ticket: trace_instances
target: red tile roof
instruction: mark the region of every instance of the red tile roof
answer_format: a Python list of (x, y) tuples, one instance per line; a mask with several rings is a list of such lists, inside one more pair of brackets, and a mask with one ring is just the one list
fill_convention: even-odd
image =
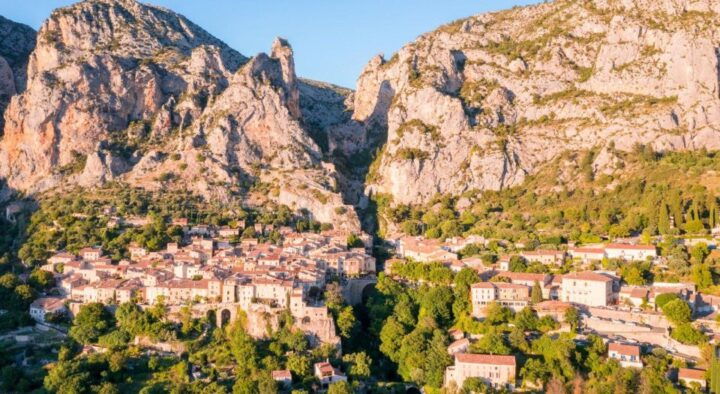
[(608, 346), (608, 351), (614, 351), (624, 355), (635, 356), (640, 357), (640, 350), (639, 346), (635, 345), (622, 344), (616, 343), (610, 343)]
[(292, 376), (291, 371), (287, 370), (275, 370), (271, 372), (271, 375), (274, 380), (291, 380)]
[(623, 244), (616, 243), (612, 244), (607, 244), (605, 248), (608, 249), (618, 249), (639, 250), (651, 250), (655, 251), (656, 247), (653, 245), (643, 245)]
[(598, 273), (590, 271), (586, 272), (571, 273), (563, 276), (563, 280), (568, 279), (576, 280), (595, 281), (607, 282), (614, 280), (608, 276)]
[(497, 276), (509, 278), (512, 282), (513, 280), (524, 281), (537, 281), (540, 283), (544, 283), (549, 276), (548, 274), (536, 273), (514, 272), (501, 272)]
[(699, 369), (683, 368), (679, 368), (678, 375), (679, 379), (686, 379), (705, 380), (706, 371)]
[(455, 355), (456, 360), (457, 362), (477, 364), (501, 365), (516, 366), (516, 361), (515, 356), (509, 355), (500, 355), (478, 354), (460, 353)]
[(568, 249), (570, 250), (569, 251), (580, 253), (604, 254), (604, 249), (600, 248), (594, 248), (576, 247), (572, 247)]

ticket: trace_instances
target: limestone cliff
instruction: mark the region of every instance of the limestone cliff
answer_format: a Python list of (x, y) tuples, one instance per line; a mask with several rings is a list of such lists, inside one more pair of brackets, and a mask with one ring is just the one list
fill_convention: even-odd
[(75, 184), (91, 188), (116, 179), (149, 189), (184, 188), (216, 200), (243, 199), (253, 204), (272, 199), (299, 209), (306, 209), (318, 220), (356, 229), (359, 220), (351, 209), (334, 210), (344, 205), (336, 185), (338, 176), (332, 164), (323, 163), (321, 150), (302, 126), (299, 83), (295, 73), (292, 47), (282, 39), (276, 40), (269, 55), (261, 53), (249, 60), (182, 16), (166, 9), (129, 0), (86, 0), (55, 11), (42, 26), (28, 65), (27, 88), (12, 100), (5, 114), (6, 124), (0, 146), (0, 178), (6, 178), (9, 187), (33, 193)]
[[(418, 38), (388, 60), (376, 56), (360, 76), (354, 99), (354, 120), (364, 125), (377, 124), (387, 128), (387, 142), (369, 170), (367, 191), (391, 194), (395, 202), (423, 203), (437, 193), (459, 194), (472, 189), (497, 189), (522, 183), (526, 176), (566, 151), (608, 147), (628, 151), (636, 144), (650, 144), (657, 150), (720, 149), (720, 100), (718, 88), (718, 48), (720, 44), (720, 3), (708, 0), (562, 0), (459, 20)], [(596, 171), (611, 172), (620, 170), (607, 154), (599, 154), (593, 167)]]

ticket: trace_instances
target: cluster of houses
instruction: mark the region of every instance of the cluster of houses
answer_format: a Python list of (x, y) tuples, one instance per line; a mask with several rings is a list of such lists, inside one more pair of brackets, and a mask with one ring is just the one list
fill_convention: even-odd
[[(517, 362), (515, 355), (474, 354), (462, 352), (453, 353), (454, 363), (445, 370), (445, 385), (461, 388), (468, 378), (478, 378), (496, 388), (514, 389), (516, 384)], [(610, 342), (607, 348), (607, 357), (616, 360), (622, 367), (643, 369), (644, 365), (640, 356), (641, 350), (639, 345), (614, 343)], [(679, 368), (675, 371), (677, 381), (688, 387), (697, 386), (705, 390), (707, 384), (706, 371), (701, 369), (687, 368)]]
[[(476, 258), (459, 258), (460, 250), (471, 244), (488, 246), (488, 240), (478, 236), (470, 236), (466, 238), (452, 238), (444, 241), (413, 237), (404, 237), (394, 241), (399, 259), (386, 262), (386, 271), (392, 274), (394, 264), (401, 264), (406, 258), (419, 262), (441, 262), (456, 272), (464, 268), (469, 268), (477, 271), (482, 281), (471, 285), (470, 293), (473, 318), (484, 318), (489, 304), (498, 304), (517, 312), (527, 307), (532, 307), (540, 317), (549, 315), (559, 322), (563, 322), (566, 310), (573, 307), (584, 311), (601, 309), (629, 314), (637, 311), (654, 309), (656, 296), (672, 292), (688, 302), (696, 315), (716, 314), (720, 309), (720, 297), (698, 293), (693, 283), (655, 283), (645, 286), (625, 286), (616, 272), (591, 270), (562, 274), (510, 272), (510, 256), (503, 256), (493, 265)], [(467, 354), (471, 341), (461, 333), (447, 349), (454, 358), (454, 364), (446, 369), (445, 384), (460, 388), (468, 377), (479, 378), (495, 387), (513, 388), (516, 382), (516, 358), (511, 355)], [(547, 250), (521, 251), (516, 254), (527, 263), (538, 263), (551, 266), (558, 266), (569, 260), (587, 264), (609, 259), (628, 261), (649, 261), (658, 262), (659, 257), (655, 245), (641, 245), (629, 243), (611, 243), (589, 247), (570, 247), (565, 250)], [(612, 341), (608, 343), (608, 357), (617, 360), (623, 367), (642, 368), (641, 350), (639, 345)], [(706, 387), (705, 370), (681, 368), (676, 371), (678, 381), (687, 386), (694, 384)], [(532, 303), (532, 294), (539, 288), (544, 301)]]
[[(238, 230), (217, 229), (207, 226), (188, 229), (189, 242), (184, 247), (172, 242), (164, 250), (153, 252), (136, 245), (129, 246), (130, 259), (114, 264), (96, 247), (81, 249), (77, 255), (64, 252), (57, 253), (41, 268), (54, 274), (60, 298), (40, 298), (31, 305), (30, 313), (37, 321), (43, 321), (47, 313), (54, 313), (67, 303), (71, 312), (76, 312), (82, 304), (100, 302), (110, 305), (133, 301), (142, 306), (154, 305), (161, 302), (172, 310), (185, 305), (194, 305), (200, 312), (214, 309), (227, 310), (225, 318), (232, 319), (238, 307), (249, 314), (265, 315), (289, 308), (299, 324), (324, 342), (338, 342), (331, 317), (326, 308), (313, 298), (325, 287), (327, 279), (335, 277), (345, 279), (375, 274), (375, 260), (364, 247), (348, 248), (347, 233), (332, 231), (320, 233), (299, 233), (287, 228), (280, 228), (283, 239), (281, 245), (260, 242), (256, 239), (243, 239), (239, 242), (229, 242), (238, 235)], [(266, 324), (258, 324), (258, 336), (263, 336)]]
[[(657, 250), (654, 245), (641, 245), (625, 243), (611, 243), (590, 247), (570, 247), (566, 250), (544, 250), (522, 251), (517, 254), (530, 264), (535, 262), (548, 265), (560, 265), (568, 258), (577, 260), (586, 263), (600, 261), (606, 258), (630, 261), (644, 261), (658, 257)], [(395, 240), (396, 252), (400, 257), (412, 259), (419, 262), (431, 262), (436, 261), (448, 263), (453, 267), (460, 268), (468, 264), (473, 265), (476, 259), (459, 259), (458, 252), (469, 245), (478, 245), (487, 246), (491, 240), (476, 235), (472, 235), (465, 238), (458, 237), (450, 238), (444, 241), (419, 237), (406, 236)], [(498, 262), (497, 269), (508, 271), (509, 256), (504, 256)]]

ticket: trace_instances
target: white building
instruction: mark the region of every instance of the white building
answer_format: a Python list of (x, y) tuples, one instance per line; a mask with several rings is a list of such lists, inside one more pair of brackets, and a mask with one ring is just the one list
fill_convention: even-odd
[(640, 347), (636, 345), (613, 343), (608, 344), (608, 357), (619, 361), (622, 367), (643, 368), (643, 363), (640, 356)]
[(586, 272), (572, 273), (563, 276), (561, 284), (561, 300), (567, 302), (580, 304), (590, 306), (606, 306), (612, 303), (613, 297), (613, 279), (606, 275), (590, 271)]
[(657, 257), (657, 251), (655, 245), (642, 245), (620, 244), (609, 244), (605, 246), (605, 252), (607, 257), (610, 258), (620, 259), (632, 261), (642, 261), (651, 258)]
[(64, 300), (59, 298), (45, 297), (47, 298), (39, 298), (34, 301), (30, 306), (29, 311), (30, 315), (35, 321), (40, 322), (45, 322), (45, 316), (49, 313), (65, 313), (67, 310), (64, 304)]
[(347, 381), (347, 377), (343, 374), (337, 369), (332, 366), (329, 362), (321, 362), (314, 365), (314, 373), (315, 377), (319, 380), (323, 389), (325, 389), (332, 384), (336, 382), (343, 381)]

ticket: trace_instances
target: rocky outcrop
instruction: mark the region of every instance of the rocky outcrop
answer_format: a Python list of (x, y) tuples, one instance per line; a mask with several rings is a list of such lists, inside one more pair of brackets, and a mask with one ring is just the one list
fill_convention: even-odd
[[(438, 193), (458, 195), (470, 190), (494, 190), (523, 183), (524, 178), (565, 152), (612, 146), (616, 149), (630, 151), (635, 144), (650, 144), (657, 150), (720, 149), (720, 108), (717, 49), (720, 45), (720, 5), (709, 0), (691, 1), (598, 0), (584, 1), (559, 0), (552, 2), (472, 17), (442, 27), (409, 44), (390, 59), (373, 58), (360, 77), (354, 99), (354, 120), (365, 125), (376, 124), (387, 126), (387, 142), (368, 174), (368, 193), (389, 193), (397, 203), (424, 203)], [(618, 168), (601, 148), (592, 169), (605, 173)]]
[(25, 25), (14, 22), (0, 16), (0, 136), (4, 125), (3, 114), (5, 109), (14, 95), (24, 90), (26, 82), (26, 69), (29, 57), (35, 45), (35, 31), (31, 28)]
[[(292, 47), (283, 39), (275, 40), (269, 55), (261, 53), (249, 60), (180, 15), (166, 9), (127, 0), (88, 0), (55, 11), (39, 30), (37, 46), (29, 59), (27, 89), (13, 99), (6, 112), (5, 134), (0, 143), (0, 175), (12, 188), (32, 193), (73, 184), (90, 187), (117, 180), (152, 190), (183, 188), (216, 200), (243, 199), (259, 204), (269, 200), (278, 200), (299, 210), (304, 208), (314, 218), (356, 230), (359, 222), (351, 209), (333, 209), (344, 205), (336, 184), (339, 177), (332, 164), (323, 163), (323, 152), (303, 126), (299, 83), (295, 70)], [(326, 203), (319, 203), (313, 196), (327, 196)], [(4, 70), (0, 61), (0, 78)]]

